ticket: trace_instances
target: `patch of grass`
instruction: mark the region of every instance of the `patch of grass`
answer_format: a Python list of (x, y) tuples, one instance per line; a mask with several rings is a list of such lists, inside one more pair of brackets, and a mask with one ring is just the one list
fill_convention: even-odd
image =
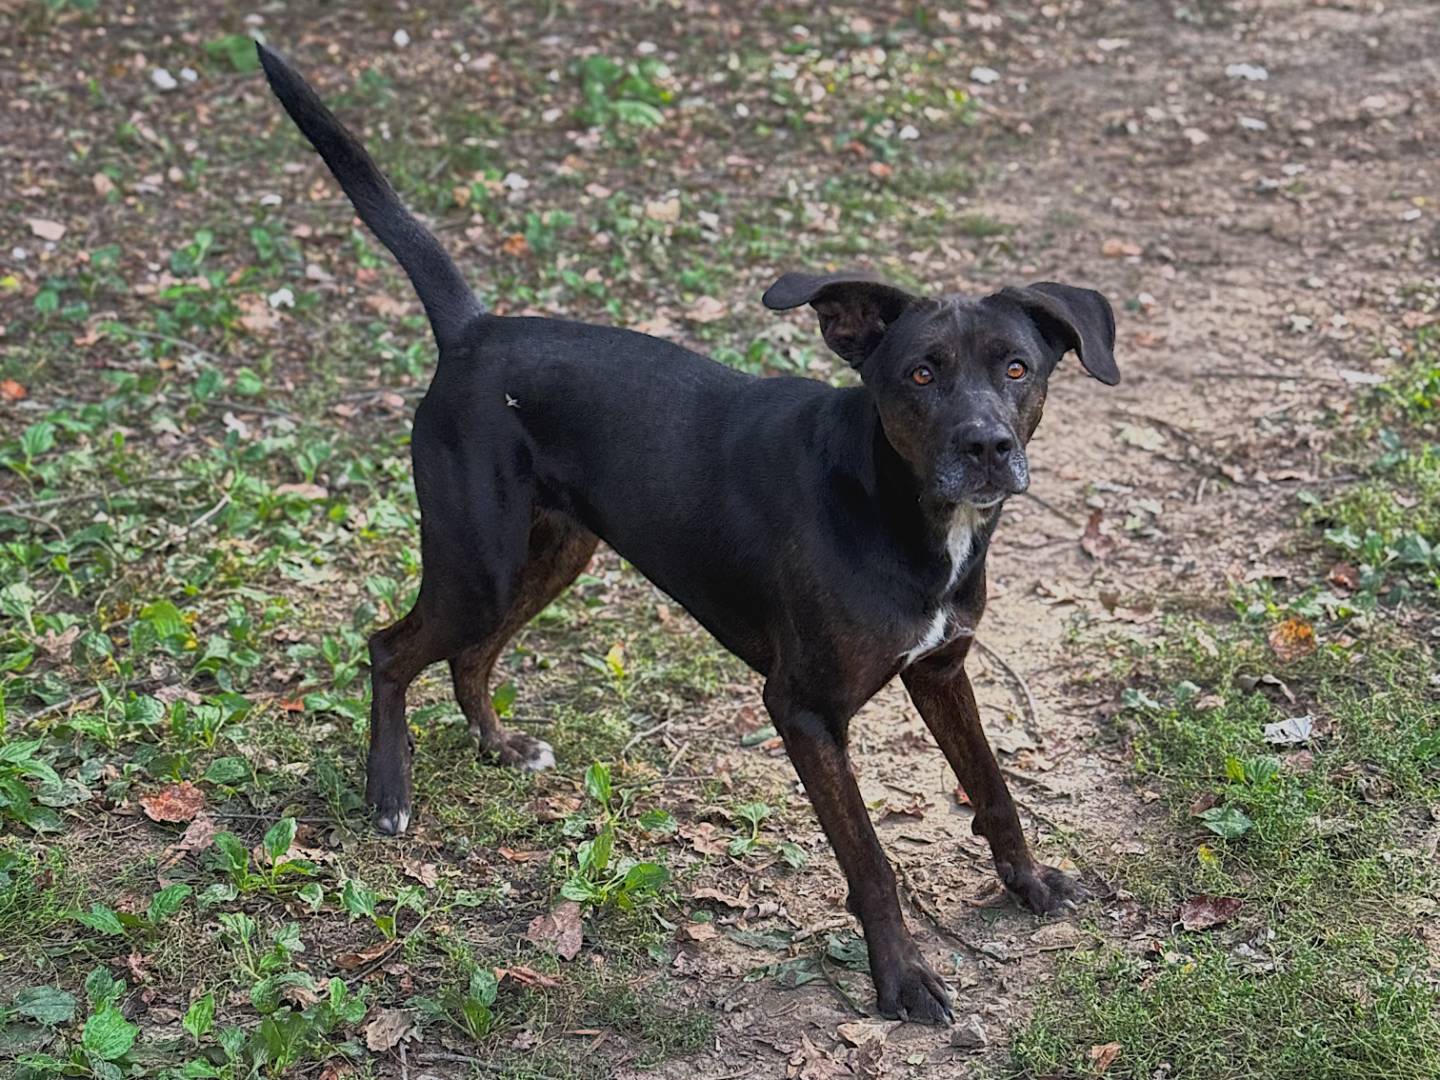
[[(1329, 542), (1365, 555), (1362, 578), (1301, 586), (1289, 597), (1259, 586), (1237, 596), (1231, 610), (1207, 620), (1177, 617), (1130, 668), (1118, 723), (1129, 734), (1137, 769), (1168, 800), (1175, 832), (1127, 867), (1122, 883), (1171, 927), (1131, 950), (1112, 947), (1071, 956), (1012, 1047), (1011, 1075), (1205, 1079), (1217, 1077), (1317, 1078), (1428, 1077), (1440, 1074), (1440, 990), (1433, 976), (1435, 959), (1416, 923), (1440, 910), (1440, 877), (1433, 862), (1434, 808), (1440, 798), (1440, 709), (1432, 690), (1440, 669), (1429, 641), (1410, 632), (1402, 609), (1417, 600), (1429, 603), (1433, 581), (1397, 552), (1436, 533), (1437, 462), (1428, 399), (1408, 388), (1433, 381), (1433, 340), (1421, 334), (1413, 358), (1362, 419), (1362, 429), (1391, 425), (1384, 458), (1359, 485), (1312, 509), (1309, 520), (1327, 522)], [(1397, 621), (1361, 617), (1381, 603), (1403, 612)]]

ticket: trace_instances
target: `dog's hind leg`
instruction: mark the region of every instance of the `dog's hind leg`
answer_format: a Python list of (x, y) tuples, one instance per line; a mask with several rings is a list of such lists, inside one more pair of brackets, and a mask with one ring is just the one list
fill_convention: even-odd
[(495, 663), (509, 640), (574, 580), (587, 565), (598, 543), (596, 536), (564, 515), (537, 509), (530, 533), (527, 561), (517, 583), (511, 603), (498, 622), (479, 639), (449, 659), (455, 693), (479, 752), (493, 756), (502, 765), (538, 771), (553, 766), (555, 758), (550, 744), (524, 733), (508, 731), (498, 721), (488, 688)]
[(375, 811), (376, 828), (387, 836), (402, 833), (408, 828), (411, 811), (411, 760), (414, 748), (405, 720), (405, 697), (409, 686), (426, 666), (443, 658), (448, 650), (443, 620), (422, 584), (421, 595), (411, 612), (399, 621), (375, 633), (369, 640), (372, 692), (370, 743), (367, 759), (367, 799)]

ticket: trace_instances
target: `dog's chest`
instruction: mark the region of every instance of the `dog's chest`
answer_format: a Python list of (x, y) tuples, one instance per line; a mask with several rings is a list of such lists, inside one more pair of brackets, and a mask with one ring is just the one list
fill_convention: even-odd
[(913, 645), (900, 655), (902, 667), (908, 666), (922, 657), (959, 637), (973, 635), (974, 629), (956, 617), (953, 602), (954, 590), (974, 551), (981, 522), (979, 512), (963, 507), (956, 510), (949, 523), (944, 539), (944, 554), (949, 564), (948, 574), (943, 587), (928, 606), (918, 636)]

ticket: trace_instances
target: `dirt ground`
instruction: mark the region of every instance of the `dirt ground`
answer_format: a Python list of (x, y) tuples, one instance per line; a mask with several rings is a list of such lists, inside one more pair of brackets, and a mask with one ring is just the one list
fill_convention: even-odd
[[(1000, 1045), (1025, 1017), (1025, 992), (1048, 977), (1056, 955), (1091, 933), (1141, 947), (1172, 914), (1143, 910), (1124, 889), (1123, 856), (1143, 852), (1158, 823), (1086, 681), (1096, 674), (1073, 646), (1072, 630), (1120, 622), (1142, 635), (1176, 595), (1220, 596), (1230, 583), (1286, 573), (1271, 549), (1299, 509), (1293, 493), (1325, 473), (1311, 439), (1324, 409), (1343, 410), (1363, 375), (1386, 367), (1372, 351), (1399, 289), (1433, 271), (1437, 244), (1435, 138), (1440, 29), (1427, 5), (1276, 2), (1189, 6), (1152, 3), (1092, 5), (1023, 22), (998, 9), (992, 39), (1005, 67), (983, 100), (1003, 121), (982, 155), (1004, 180), (982, 190), (975, 207), (1014, 227), (982, 263), (955, 261), (948, 269), (960, 290), (1025, 279), (1086, 281), (1117, 304), (1122, 385), (1105, 389), (1072, 366), (1057, 377), (1032, 451), (1034, 499), (1011, 503), (991, 554), (992, 596), (980, 637), (1012, 670), (981, 656), (976, 684), (991, 736), (1008, 767), (1027, 829), (1049, 859), (1070, 859), (1114, 891), (1075, 922), (1039, 921), (1010, 907), (985, 907), (992, 877), (983, 843), (968, 835), (968, 813), (952, 796), (954, 781), (898, 687), (883, 694), (856, 719), (854, 756), (867, 800), (930, 804), (923, 818), (888, 814), (878, 830), (904, 881), (908, 912), (929, 957), (950, 957), (959, 987), (956, 1015), (978, 1014), (989, 1038)], [(807, 1029), (829, 1033), (856, 1016), (823, 983), (791, 991), (725, 983), (726, 955), (709, 953), (696, 962), (704, 996), (724, 999), (716, 1053), (661, 1070), (668, 1076), (777, 1075)], [(905, 1025), (888, 1036), (893, 1058), (924, 1054), (926, 1076), (973, 1076), (975, 1057), (944, 1053), (952, 1033)], [(827, 862), (828, 888), (776, 897), (799, 926), (842, 924), (843, 881)], [(1097, 561), (1079, 540), (1098, 510)], [(1238, 63), (1265, 69), (1260, 80), (1226, 75)], [(1037, 719), (1029, 731), (1019, 678), (1028, 686)]]
[[(670, 969), (683, 996), (717, 1020), (709, 1047), (640, 1071), (620, 1061), (618, 1075), (720, 1078), (869, 1075), (973, 1076), (996, 1064), (1061, 955), (1090, 939), (1139, 950), (1168, 926), (1174, 912), (1148, 909), (1126, 885), (1126, 861), (1163, 842), (1164, 818), (1109, 721), (1114, 691), (1098, 687), (1097, 653), (1076, 643), (1115, 631), (1146, 637), (1170, 608), (1223, 595), (1229, 584), (1285, 575), (1281, 533), (1300, 511), (1296, 491), (1330, 483), (1318, 433), (1390, 359), (1372, 344), (1386, 335), (1400, 290), (1435, 273), (1440, 243), (1436, 110), (1440, 105), (1440, 21), (1430, 0), (1354, 4), (1340, 0), (1059, 0), (1049, 3), (971, 1), (930, 12), (957, 46), (944, 75), (973, 95), (979, 122), (924, 135), (913, 151), (929, 167), (965, 161), (979, 178), (962, 211), (1004, 227), (973, 244), (875, 234), (900, 246), (920, 277), (965, 292), (1045, 279), (1099, 288), (1116, 306), (1121, 386), (1104, 388), (1069, 361), (1051, 382), (1047, 414), (1031, 447), (1032, 496), (1011, 501), (989, 558), (992, 595), (972, 664), (983, 713), (1038, 853), (1080, 871), (1102, 897), (1073, 918), (1038, 920), (995, 897), (988, 854), (955, 795), (955, 780), (897, 685), (873, 701), (852, 725), (854, 766), (900, 878), (907, 916), (926, 954), (956, 990), (961, 1030), (983, 1029), (984, 1047), (953, 1046), (954, 1030), (888, 1025), (879, 1061), (835, 1035), (872, 1004), (867, 986), (849, 976), (785, 989), (774, 978), (746, 979), (765, 958), (728, 936), (682, 944)], [(695, 883), (733, 897), (748, 885), (753, 903), (717, 906), (719, 923), (744, 930), (786, 929), (803, 939), (854, 926), (843, 905), (845, 886), (778, 750), (741, 744), (735, 733), (759, 726), (757, 686), (741, 679), (720, 698), (674, 722), (655, 738), (684, 774), (727, 776), (732, 793), (787, 791), (789, 834), (813, 854), (803, 874), (754, 874), (738, 863), (707, 867)], [(521, 28), (556, 57), (578, 40), (657, 41), (662, 56), (687, 30), (731, 20), (712, 3), (538, 7)], [(21, 123), (5, 135), (13, 176), (35, 185), (72, 167), (54, 162), (52, 125)], [(825, 166), (758, 154), (725, 173), (732, 200)], [(740, 268), (722, 298), (733, 307), (750, 304), (784, 264), (784, 238), (771, 257)], [(442, 234), (483, 281), (497, 238), (450, 221)], [(658, 282), (659, 309), (647, 321), (706, 348)], [(402, 1064), (392, 1057), (377, 1062), (380, 1076), (464, 1075), (470, 1064)], [(343, 16), (325, 9), (305, 29), (303, 49), (348, 34)], [(914, 10), (828, 5), (817, 16), (883, 22)], [(53, 42), (42, 59), (15, 36), (7, 49), (30, 69), (59, 61)], [(348, 35), (358, 64), (373, 38), (381, 49), (389, 32)], [(544, 308), (544, 297), (498, 297), (501, 309)], [(692, 162), (685, 183), (703, 185), (709, 162)], [(441, 45), (414, 33), (416, 62)], [(204, 11), (173, 31), (206, 33)], [(435, 25), (460, 26), (471, 15), (446, 10)], [(333, 192), (311, 209), (341, 214)], [(302, 31), (277, 14), (267, 31)], [(623, 170), (599, 178), (611, 189), (627, 181)], [(418, 8), (390, 21), (427, 24)], [(675, 786), (678, 817), (691, 794)]]

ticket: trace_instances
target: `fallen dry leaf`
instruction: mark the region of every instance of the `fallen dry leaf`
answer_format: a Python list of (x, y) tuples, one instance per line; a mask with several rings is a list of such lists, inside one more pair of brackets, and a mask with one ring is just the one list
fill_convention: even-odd
[(695, 890), (691, 895), (691, 899), (702, 900), (712, 900), (730, 908), (741, 910), (748, 909), (753, 902), (748, 889), (748, 881), (741, 885), (739, 893), (733, 896), (714, 888), (704, 887)]
[(1098, 561), (1102, 561), (1113, 553), (1117, 545), (1115, 538), (1102, 532), (1101, 524), (1104, 518), (1103, 510), (1095, 509), (1090, 514), (1080, 541), (1081, 548), (1088, 555)]
[(869, 1043), (885, 1041), (890, 1033), (901, 1023), (897, 1020), (892, 1021), (857, 1021), (838, 1024), (836, 1031), (837, 1036), (848, 1045), (858, 1047)]
[(493, 969), (497, 982), (507, 978), (527, 986), (534, 986), (544, 988), (554, 988), (562, 985), (562, 980), (553, 976), (547, 975), (527, 966), (518, 966), (507, 968), (501, 967)]
[(1143, 250), (1140, 246), (1131, 241), (1127, 241), (1116, 238), (1110, 238), (1103, 242), (1101, 252), (1103, 257), (1110, 258), (1133, 257), (1141, 255)]
[(419, 882), (427, 888), (434, 888), (438, 882), (439, 875), (437, 864), (424, 862), (417, 859), (405, 859), (402, 864), (402, 870), (405, 875)]
[(354, 952), (341, 954), (335, 958), (335, 965), (340, 969), (349, 971), (358, 969), (382, 956), (393, 947), (391, 942), (381, 941)]
[(1242, 902), (1238, 899), (1199, 894), (1188, 899), (1183, 903), (1180, 912), (1180, 921), (1186, 930), (1194, 931), (1205, 930), (1229, 921), (1242, 908)]
[(727, 315), (728, 309), (721, 301), (709, 296), (699, 296), (686, 312), (686, 317), (692, 321), (702, 323), (707, 323), (715, 321)]
[(502, 845), (496, 850), (501, 857), (511, 862), (521, 863), (546, 859), (549, 857), (549, 853), (541, 850), (517, 850)]
[(146, 815), (153, 821), (174, 823), (189, 822), (205, 807), (205, 794), (190, 781), (183, 781), (143, 796), (139, 800)]
[(529, 245), (523, 233), (513, 233), (505, 239), (501, 245), (501, 251), (507, 255), (517, 257), (525, 255), (529, 250)]
[(540, 947), (552, 949), (561, 959), (571, 960), (579, 953), (583, 938), (579, 904), (574, 901), (565, 900), (558, 904), (551, 913), (538, 916), (530, 923), (525, 936), (528, 941)]
[(1268, 636), (1268, 643), (1280, 663), (1289, 664), (1312, 654), (1316, 651), (1316, 641), (1314, 631), (1310, 624), (1296, 618), (1290, 618), (1274, 626)]
[(28, 396), (28, 391), (22, 384), (12, 379), (0, 380), (0, 400), (11, 402), (23, 400)]
[(1111, 1066), (1121, 1053), (1121, 1045), (1117, 1041), (1104, 1044), (1092, 1046), (1089, 1053), (1092, 1065), (1097, 1075), (1102, 1074)]
[(58, 241), (64, 236), (67, 230), (65, 225), (51, 220), (39, 218), (28, 218), (26, 222), (33, 234), (42, 239), (49, 241)]
[(729, 844), (728, 838), (722, 836), (716, 826), (709, 822), (700, 822), (692, 824), (688, 823), (680, 825), (678, 832), (681, 837), (687, 840), (696, 852), (703, 855), (723, 855), (727, 853)]
[[(1357, 570), (1353, 565), (1343, 562), (1338, 562), (1331, 567), (1327, 575), (1327, 582), (1339, 588), (1352, 592), (1359, 588), (1359, 575)], [(3, 384), (0, 384), (0, 393), (3, 393)]]
[(704, 942), (713, 940), (719, 937), (719, 932), (712, 922), (687, 922), (683, 927), (683, 932), (688, 939), (695, 942)]
[(187, 854), (207, 848), (218, 830), (215, 820), (202, 810), (191, 821), (179, 842), (167, 848), (159, 864), (159, 869), (163, 870), (174, 866)]
[(404, 1041), (415, 1037), (413, 1016), (408, 1010), (398, 1009), (386, 1009), (378, 1012), (365, 1029), (366, 1046), (373, 1052), (382, 1052), (390, 1050)]

